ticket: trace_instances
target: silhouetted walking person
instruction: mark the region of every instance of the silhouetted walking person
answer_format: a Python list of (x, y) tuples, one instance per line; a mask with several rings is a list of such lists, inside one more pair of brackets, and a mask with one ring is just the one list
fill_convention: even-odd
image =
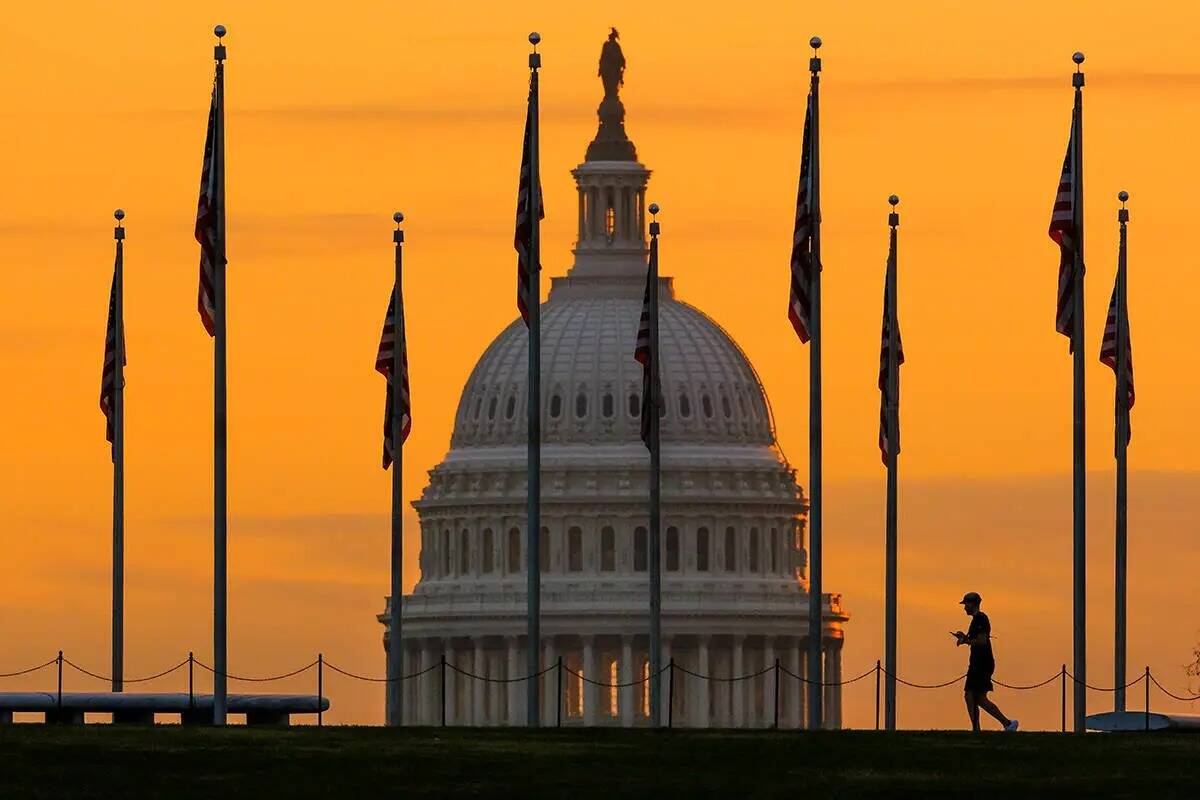
[(957, 646), (966, 645), (970, 646), (970, 659), (966, 676), (964, 696), (973, 731), (980, 731), (979, 712), (981, 708), (1002, 724), (1005, 731), (1017, 731), (1019, 721), (1007, 718), (987, 696), (993, 689), (992, 678), (995, 668), (995, 662), (990, 641), (991, 628), (989, 618), (980, 610), (981, 598), (978, 593), (968, 592), (959, 603), (964, 606), (964, 612), (972, 618), (967, 632), (957, 631), (953, 633), (957, 641)]

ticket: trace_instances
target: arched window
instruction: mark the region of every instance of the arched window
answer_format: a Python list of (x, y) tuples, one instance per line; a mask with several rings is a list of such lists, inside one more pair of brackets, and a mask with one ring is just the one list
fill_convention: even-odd
[(748, 568), (750, 573), (757, 573), (760, 569), (760, 553), (759, 530), (755, 527), (751, 527), (749, 537), (749, 563)]
[(777, 528), (771, 528), (769, 542), (770, 546), (769, 563), (769, 569), (771, 573), (777, 573), (779, 570), (779, 536)]
[(573, 526), (568, 531), (568, 570), (571, 572), (581, 572), (583, 568), (582, 533), (581, 528)]
[(441, 540), (442, 566), (442, 575), (445, 577), (451, 575), (452, 567), (450, 544), (450, 534), (449, 530), (443, 530)]
[(586, 417), (588, 409), (588, 399), (586, 394), (581, 390), (577, 395), (575, 402), (575, 415), (577, 419), (583, 419)]
[(522, 551), (520, 530), (515, 527), (509, 529), (508, 534), (508, 572), (511, 574), (519, 574), (521, 571), (521, 565)]
[(722, 395), (721, 399), (722, 408), (725, 419), (730, 419), (732, 416), (732, 408), (728, 396)]
[(677, 527), (672, 526), (667, 528), (666, 537), (666, 571), (678, 572), (680, 568), (680, 550), (679, 531)]
[(493, 572), (494, 566), (494, 538), (492, 528), (485, 528), (482, 535), (481, 571), (485, 574), (489, 574)]
[(562, 398), (560, 394), (556, 393), (551, 397), (549, 406), (550, 416), (553, 419), (557, 419), (561, 416), (562, 410)]
[(494, 420), (497, 408), (498, 398), (494, 396), (490, 400), (488, 406), (488, 420)]
[(540, 530), (539, 543), (539, 562), (540, 570), (544, 572), (551, 572), (551, 561), (550, 532), (548, 527), (542, 527)]
[(640, 403), (640, 398), (639, 394), (635, 392), (631, 392), (628, 398), (628, 410), (629, 416), (635, 418), (640, 417), (641, 410)]
[(648, 551), (647, 538), (647, 528), (638, 526), (634, 532), (634, 571), (643, 572), (647, 570), (647, 555)]
[(611, 392), (606, 392), (603, 397), (602, 402), (602, 414), (605, 419), (612, 418), (614, 414), (614, 399)]
[(473, 420), (478, 421), (481, 412), (482, 406), (482, 396), (477, 396), (474, 403), (473, 410), (472, 414)]
[(516, 399), (515, 395), (510, 395), (508, 398), (506, 403), (505, 416), (507, 420), (512, 420), (515, 414), (516, 406)]
[(691, 413), (690, 400), (687, 394), (681, 393), (679, 397), (680, 416), (685, 419), (690, 418)]
[(467, 575), (470, 571), (470, 548), (469, 533), (467, 529), (462, 529), (460, 535), (459, 562), (460, 570), (459, 575)]
[(610, 572), (615, 570), (615, 533), (613, 528), (609, 526), (604, 526), (601, 532), (601, 571), (606, 571)]
[(714, 415), (714, 411), (711, 399), (707, 393), (702, 396), (702, 410), (706, 419), (712, 419)]
[(709, 531), (707, 527), (702, 527), (697, 530), (696, 537), (696, 565), (697, 571), (704, 572), (709, 571), (709, 551), (710, 547), (709, 536)]
[(606, 210), (605, 215), (605, 228), (607, 237), (610, 241), (614, 238), (616, 226), (615, 223), (615, 212), (613, 207), (609, 206)]
[(724, 546), (724, 567), (726, 572), (737, 572), (737, 551), (736, 532), (733, 527), (727, 527), (725, 531)]

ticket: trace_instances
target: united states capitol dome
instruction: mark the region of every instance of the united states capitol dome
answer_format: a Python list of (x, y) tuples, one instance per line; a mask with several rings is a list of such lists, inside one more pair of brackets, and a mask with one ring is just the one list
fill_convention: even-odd
[[(601, 57), (605, 94), (598, 110), (599, 128), (583, 162), (570, 171), (578, 191), (578, 226), (573, 263), (566, 275), (553, 277), (548, 298), (541, 306), (541, 525), (539, 538), (541, 642), (532, 643), (546, 666), (563, 658), (563, 681), (547, 673), (538, 679), (547, 723), (561, 706), (565, 724), (642, 726), (650, 719), (646, 686), (648, 642), (649, 457), (640, 435), (642, 367), (633, 357), (647, 271), (647, 186), (650, 178), (625, 130), (623, 105), (618, 95), (625, 62), (613, 30)], [(800, 676), (810, 635), (821, 637), (826, 678), (839, 676), (845, 614), (835, 593), (822, 597), (822, 630), (809, 633), (804, 518), (807, 506), (794, 471), (776, 444), (768, 400), (749, 359), (713, 318), (677, 298), (671, 277), (660, 278), (659, 357), (665, 409), (661, 420), (662, 656), (697, 675), (730, 676), (761, 673), (752, 680), (720, 682), (675, 674), (675, 725), (756, 726), (769, 724), (774, 694), (764, 674), (775, 661)], [(448, 450), (414, 504), (420, 521), (420, 580), (402, 602), (405, 673), (432, 670), (404, 685), (403, 718), (408, 725), (440, 721), (440, 658), (456, 667), (446, 672), (446, 719), (452, 724), (524, 724), (527, 609), (527, 412), (528, 329), (519, 317), (496, 336), (478, 360), (461, 394)], [(781, 726), (800, 726), (805, 701), (799, 680), (779, 685)], [(840, 686), (825, 690), (825, 725), (840, 725)], [(670, 223), (663, 219), (662, 270), (671, 272)], [(496, 268), (517, 272), (509, 253)]]

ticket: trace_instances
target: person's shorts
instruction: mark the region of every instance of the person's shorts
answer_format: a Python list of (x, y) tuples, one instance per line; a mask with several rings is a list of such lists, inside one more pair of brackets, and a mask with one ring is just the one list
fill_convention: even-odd
[(976, 670), (969, 670), (967, 674), (964, 687), (964, 691), (973, 693), (990, 692), (994, 689), (991, 679), (992, 675), (992, 671)]

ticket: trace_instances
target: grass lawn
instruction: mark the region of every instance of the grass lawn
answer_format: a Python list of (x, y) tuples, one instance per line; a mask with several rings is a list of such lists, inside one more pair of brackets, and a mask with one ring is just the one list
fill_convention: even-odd
[(1091, 735), (912, 732), (889, 735), (872, 732), (806, 733), (583, 730), (459, 730), (334, 727), (281, 729), (16, 725), (0, 727), (0, 798), (147, 797), (435, 797), (490, 796), (603, 797), (885, 797), (1200, 797), (1200, 736), (1160, 734)]

